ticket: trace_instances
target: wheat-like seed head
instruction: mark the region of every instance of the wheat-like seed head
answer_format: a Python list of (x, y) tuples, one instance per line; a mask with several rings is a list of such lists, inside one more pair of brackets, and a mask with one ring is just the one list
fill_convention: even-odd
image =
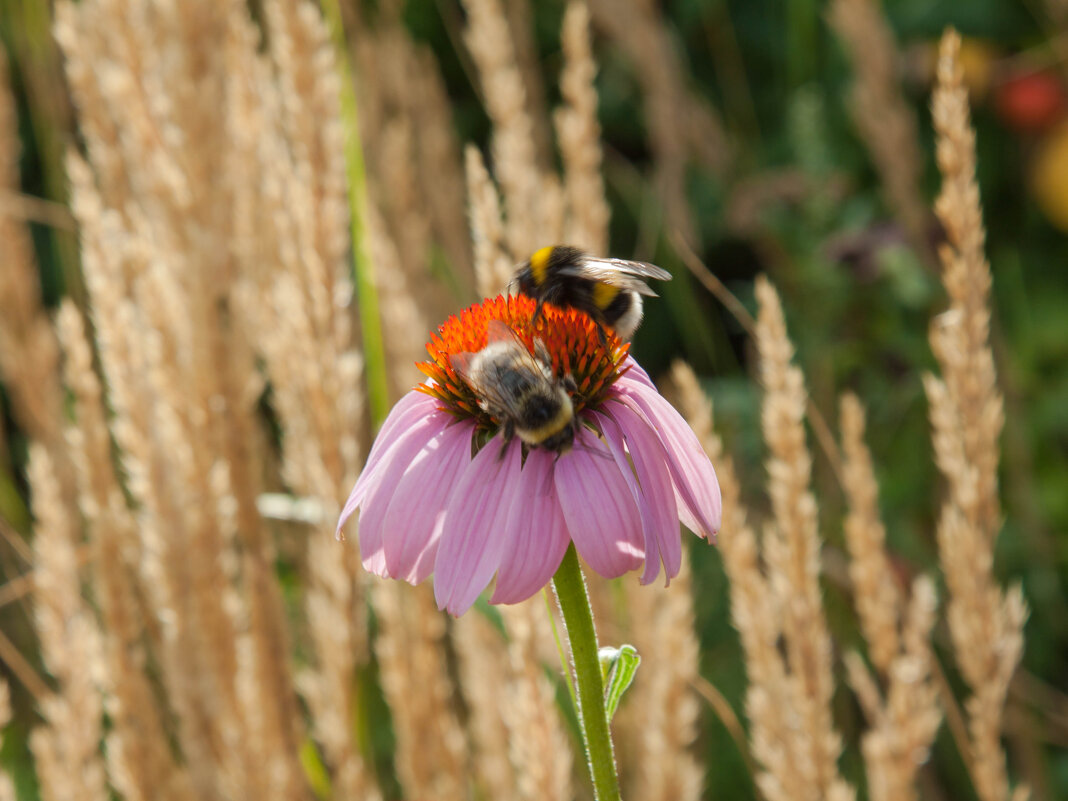
[(879, 515), (876, 483), (871, 456), (864, 442), (864, 411), (855, 395), (847, 394), (841, 400), (841, 421), (844, 461), (842, 476), (850, 510), (844, 524), (846, 542), (851, 556), (849, 568), (857, 610), (872, 661), (882, 675), (886, 675), (899, 646), (900, 594), (885, 548), (886, 532)]
[(600, 142), (601, 132), (597, 117), (597, 95), (594, 85), (596, 67), (592, 57), (589, 28), (589, 8), (580, 0), (570, 2), (565, 13), (561, 37), (565, 60), (565, 66), (560, 78), (560, 88), (565, 104), (555, 112), (554, 120), (565, 169), (565, 188), (569, 218), (566, 241), (596, 255), (607, 255), (609, 210), (605, 197), (601, 172), (602, 154)]
[(992, 275), (983, 251), (985, 236), (975, 174), (975, 135), (971, 127), (959, 56), (960, 37), (951, 29), (944, 34), (939, 50), (938, 83), (932, 99), (932, 116), (937, 136), (936, 155), (944, 185), (935, 206), (948, 240), (939, 251), (950, 308), (932, 327), (930, 339), (943, 377), (925, 376), (937, 462), (950, 488), (937, 527), (940, 560), (949, 592), (947, 616), (956, 659), (972, 694), (966, 703), (970, 740), (970, 765), (975, 788), (982, 801), (1005, 801), (1010, 791), (1000, 739), (1004, 703), (1011, 678), (1023, 652), (1022, 629), (1028, 612), (1019, 586), (1003, 592), (993, 576), (993, 542), (1001, 523), (997, 481), (998, 441), (1003, 423), (1003, 402), (998, 389), (989, 337), (988, 299)]
[(372, 596), (381, 629), (374, 646), (381, 669), (383, 691), (390, 706), (397, 743), (396, 758), (398, 776), (407, 796), (414, 798), (463, 798), (466, 767), (463, 753), (465, 738), (456, 716), (453, 685), (448, 673), (445, 657), (446, 617), (435, 608), (432, 590), (426, 586), (411, 588), (395, 582), (376, 582), (372, 587)]
[(904, 227), (912, 245), (922, 257), (929, 253), (927, 226), (929, 212), (923, 200), (920, 187), (923, 165), (915, 116), (902, 94), (898, 76), (899, 57), (892, 32), (877, 0), (835, 0), (830, 6), (829, 21), (847, 47), (856, 77), (850, 93), (852, 117), (879, 173), (887, 202)]

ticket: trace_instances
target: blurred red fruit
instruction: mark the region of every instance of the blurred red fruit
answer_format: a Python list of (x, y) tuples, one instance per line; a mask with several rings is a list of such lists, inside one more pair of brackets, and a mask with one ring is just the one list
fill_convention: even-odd
[(1026, 133), (1038, 133), (1049, 129), (1063, 118), (1068, 107), (1068, 101), (1063, 84), (1057, 75), (1050, 70), (1017, 74), (1006, 79), (997, 86), (995, 94), (995, 105), (999, 116), (1011, 129)]

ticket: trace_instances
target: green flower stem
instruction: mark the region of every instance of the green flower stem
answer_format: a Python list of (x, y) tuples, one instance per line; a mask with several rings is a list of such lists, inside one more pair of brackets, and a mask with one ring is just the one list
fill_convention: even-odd
[(569, 639), (577, 684), (578, 712), (597, 801), (619, 801), (620, 793), (604, 700), (604, 694), (595, 628), (585, 584), (574, 545), (571, 543), (553, 579), (554, 587)]
[(351, 212), (351, 226), (353, 261), (356, 294), (358, 299), (364, 351), (364, 374), (372, 423), (376, 428), (385, 420), (390, 408), (385, 351), (372, 265), (368, 253), (364, 225), (366, 202), (366, 176), (359, 130), (356, 98), (339, 0), (321, 0), (321, 6), (335, 45), (338, 68), (341, 80), (340, 109), (344, 131), (344, 145)]

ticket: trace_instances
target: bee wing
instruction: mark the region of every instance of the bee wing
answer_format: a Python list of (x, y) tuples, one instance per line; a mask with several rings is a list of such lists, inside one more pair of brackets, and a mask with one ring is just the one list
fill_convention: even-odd
[(485, 365), (475, 366), (479, 354), (470, 352), (460, 352), (449, 355), (450, 363), (459, 378), (463, 380), (479, 398), (480, 405), (492, 414), (498, 414), (509, 407), (508, 399), (497, 390), (498, 383), (485, 374), (487, 369), (494, 369)]
[(535, 338), (534, 343), (535, 351), (533, 355), (518, 333), (503, 321), (492, 319), (487, 322), (487, 345), (499, 342), (503, 342), (517, 348), (517, 359), (525, 362), (531, 367), (544, 372), (547, 365), (550, 369), (552, 364), (551, 358), (542, 340)]
[(610, 258), (585, 257), (580, 263), (560, 268), (560, 274), (587, 279), (634, 291), (647, 296), (656, 296), (655, 292), (646, 285), (645, 279), (670, 280), (672, 276), (668, 271), (649, 263)]
[(497, 342), (511, 342), (519, 344), (526, 351), (526, 345), (516, 332), (512, 328), (502, 321), (497, 319), (492, 319), (487, 322), (487, 344), (491, 344)]
[(451, 365), (454, 371), (462, 378), (470, 383), (469, 377), (471, 374), (471, 365), (473, 360), (477, 354), (469, 352), (457, 352), (459, 353), (450, 354), (449, 359)]
[[(530, 350), (515, 329), (498, 319), (490, 319), (486, 325), (486, 344), (489, 345), (495, 342), (505, 342), (517, 345), (523, 350), (523, 354), (519, 358), (525, 360), (525, 356), (530, 356)], [(531, 364), (544, 371), (546, 366), (552, 367), (552, 358), (543, 341), (534, 339), (534, 356)]]

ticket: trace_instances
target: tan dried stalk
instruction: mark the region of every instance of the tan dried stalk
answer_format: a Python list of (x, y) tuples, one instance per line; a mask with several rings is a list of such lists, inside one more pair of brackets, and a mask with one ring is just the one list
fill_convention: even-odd
[[(158, 645), (170, 703), (177, 714), (185, 752), (190, 758), (190, 772), (195, 786), (208, 798), (214, 780), (213, 762), (209, 757), (212, 726), (203, 704), (197, 701), (195, 677), (199, 675), (188, 617), (178, 613), (177, 601), (188, 598), (188, 580), (177, 571), (184, 564), (179, 523), (183, 516), (169, 489), (166, 465), (182, 463), (186, 444), (178, 437), (177, 450), (166, 459), (157, 445), (165, 447), (163, 435), (173, 431), (173, 426), (158, 426), (152, 411), (147, 354), (156, 341), (144, 336), (144, 327), (131, 300), (125, 295), (126, 276), (148, 260), (142, 243), (124, 232), (116, 214), (106, 215), (86, 164), (72, 157), (68, 166), (73, 189), (72, 196), (81, 231), (83, 264), (93, 306), (102, 362), (108, 379), (115, 416), (114, 430), (131, 494), (143, 504), (138, 519), (139, 539), (131, 556), (143, 572), (152, 614), (170, 622), (163, 627)], [(160, 437), (149, 436), (147, 432), (159, 430)]]
[(634, 72), (641, 85), (645, 104), (645, 122), (655, 160), (655, 181), (664, 205), (663, 224), (668, 230), (678, 230), (686, 242), (693, 244), (695, 226), (685, 189), (685, 172), (690, 159), (697, 160), (716, 173), (722, 173), (729, 163), (727, 139), (720, 121), (711, 107), (688, 90), (678, 47), (661, 14), (649, 0), (592, 0), (590, 4), (594, 23), (621, 46), (634, 65)]
[(67, 437), (77, 473), (82, 514), (86, 522), (88, 539), (94, 549), (93, 563), (97, 597), (103, 623), (105, 679), (103, 685), (112, 726), (107, 738), (108, 772), (115, 787), (130, 801), (154, 799), (193, 799), (188, 774), (175, 763), (169, 747), (161, 713), (145, 670), (145, 653), (139, 607), (124, 550), (134, 537), (135, 520), (126, 506), (112, 463), (111, 446), (100, 384), (92, 366), (91, 351), (77, 310), (68, 300), (58, 314), (58, 329), (65, 356), (65, 381), (74, 394), (77, 425), (68, 430)]
[(614, 725), (624, 768), (629, 774), (627, 795), (644, 799), (670, 801), (696, 800), (701, 797), (704, 769), (692, 752), (697, 733), (698, 701), (692, 686), (698, 677), (698, 643), (694, 628), (694, 613), (688, 553), (684, 549), (681, 570), (669, 587), (657, 585), (640, 588), (628, 594), (629, 623), (626, 641), (635, 645), (642, 660), (638, 674)]
[[(265, 65), (252, 64), (259, 77), (234, 128), (257, 133), (248, 146), (260, 154), (250, 181), (263, 174), (267, 191), (244, 209), (241, 229), (246, 280), (238, 287), (239, 304), (249, 337), (263, 356), (284, 430), (282, 473), (287, 486), (301, 497), (314, 499), (323, 524), (309, 535), (306, 615), (317, 666), (300, 675), (300, 687), (310, 709), (314, 736), (322, 745), (335, 790), (346, 797), (377, 797), (359, 752), (351, 722), (355, 704), (353, 678), (356, 666), (367, 658), (365, 597), (354, 548), (335, 542), (331, 523), (358, 471), (362, 424), (361, 361), (352, 341), (351, 318), (352, 286), (347, 274), (348, 216), (335, 58), (322, 20), (311, 5), (271, 4), (273, 66), (283, 78), (276, 94)], [(285, 136), (269, 128), (273, 112), (283, 120)], [(325, 169), (336, 179), (317, 177)]]
[(741, 489), (731, 458), (724, 453), (722, 443), (713, 430), (711, 405), (700, 390), (690, 368), (677, 366), (674, 377), (680, 389), (683, 412), (699, 437), (706, 452), (715, 463), (723, 500), (722, 536), (719, 543), (725, 570), (730, 581), (731, 615), (743, 647), (749, 684), (746, 696), (746, 712), (750, 722), (750, 749), (763, 770), (754, 777), (761, 792), (768, 801), (784, 801), (795, 798), (807, 787), (795, 746), (795, 732), (800, 726), (797, 712), (792, 706), (789, 678), (779, 650), (782, 615), (761, 565), (759, 544), (740, 496)]
[(374, 645), (381, 669), (382, 688), (391, 710), (396, 740), (395, 760), (400, 781), (407, 797), (452, 801), (467, 798), (464, 734), (455, 714), (452, 683), (447, 670), (444, 647), (446, 617), (436, 609), (431, 588), (427, 585), (411, 588), (399, 582), (380, 581), (372, 584), (372, 598), (381, 629)]
[[(340, 81), (328, 32), (315, 4), (274, 1), (265, 4), (270, 33), (271, 56), (277, 73), (284, 134), (292, 152), (293, 169), (316, 214), (301, 219), (308, 245), (318, 258), (319, 275), (326, 298), (332, 298), (340, 267), (344, 262), (349, 242), (344, 136), (339, 109)], [(331, 314), (332, 307), (328, 304), (319, 314)]]
[[(305, 778), (297, 759), (302, 723), (289, 672), (289, 650), (270, 543), (255, 506), (261, 489), (257, 403), (264, 382), (254, 369), (255, 320), (248, 317), (250, 286), (292, 289), (295, 313), (280, 327), (295, 337), (288, 350), (263, 347), (273, 355), (302, 355), (300, 382), (284, 382), (285, 410), (307, 403), (292, 427), (315, 444), (287, 459), (287, 478), (328, 496), (325, 505), (336, 508), (359, 463), (357, 394), (358, 361), (351, 354), (343, 263), (347, 244), (347, 212), (336, 104), (337, 80), (318, 13), (309, 3), (266, 5), (272, 47), (259, 54), (258, 34), (242, 2), (190, 4), (153, 10), (118, 0), (101, 0), (93, 5), (62, 5), (57, 35), (67, 51), (72, 86), (82, 114), (93, 169), (71, 162), (93, 311), (115, 414), (114, 430), (138, 509), (139, 561), (153, 617), (162, 622), (158, 636), (163, 677), (179, 725), (179, 742), (198, 797), (306, 798)], [(339, 745), (336, 722), (323, 742), (339, 775), (354, 775), (351, 736)], [(357, 619), (352, 591), (326, 595), (343, 620)], [(352, 662), (341, 658), (320, 662), (336, 668), (328, 686), (349, 686)], [(354, 586), (354, 562), (344, 559), (348, 582)]]
[(312, 713), (314, 735), (322, 745), (327, 764), (333, 769), (332, 785), (338, 797), (366, 799), (372, 801), (380, 797), (361, 756), (352, 719), (358, 704), (353, 677), (357, 666), (366, 662), (368, 649), (366, 626), (365, 592), (355, 574), (359, 568), (355, 549), (349, 544), (338, 544), (331, 531), (324, 528), (311, 533), (308, 549), (309, 576), (305, 609), (317, 659), (316, 669), (299, 675), (299, 685)]
[(79, 537), (78, 522), (60, 493), (61, 487), (52, 457), (46, 447), (38, 443), (31, 446), (28, 472), (36, 520), (34, 544), (35, 560), (35, 599), (36, 627), (45, 664), (56, 679), (58, 691), (38, 702), (48, 726), (36, 729), (29, 740), (36, 762), (42, 800), (55, 801), (74, 797), (102, 801), (109, 797), (105, 768), (99, 750), (102, 734), (102, 701), (95, 683), (101, 669), (101, 636), (89, 608), (81, 594), (82, 579), (75, 552)]
[(547, 107), (547, 102), (540, 55), (538, 49), (537, 34), (533, 11), (534, 2), (530, 0), (508, 0), (502, 5), (511, 35), (515, 60), (523, 81), (525, 101), (528, 114), (532, 123), (532, 133), (539, 169), (546, 170), (553, 160), (551, 119)]
[(383, 330), (391, 332), (385, 339), (387, 359), (393, 367), (388, 375), (392, 397), (397, 397), (411, 389), (422, 378), (413, 363), (425, 359), (426, 333), (432, 325), (421, 310), (415, 296), (412, 281), (399, 265), (400, 256), (385, 227), (385, 223), (373, 202), (365, 204), (365, 224), (371, 261), (376, 265), (374, 278), (379, 299)]
[[(224, 461), (211, 486), (219, 505), (219, 538), (208, 538), (208, 546), (219, 549), (221, 561), (232, 558), (225, 550), (235, 536), (240, 543), (241, 614), (235, 621), (249, 632), (238, 640), (233, 657), (219, 664), (219, 686), (232, 681), (250, 733), (244, 778), (252, 788), (265, 783), (267, 792), (291, 799), (306, 794), (303, 773), (295, 757), (303, 734), (288, 662), (289, 649), (280, 595), (272, 573), (274, 555), (255, 506), (261, 488), (252, 450), (255, 404), (261, 387), (244, 333), (228, 313), (235, 304), (235, 282), (241, 263), (228, 254), (216, 264), (216, 274), (194, 275), (209, 280), (192, 284), (191, 307), (203, 326), (209, 397), (200, 399), (201, 407), (214, 406), (217, 422), (215, 445)], [(330, 152), (341, 148), (336, 113), (332, 126), (329, 119), (312, 132), (290, 125), (289, 140), (308, 204), (295, 203), (293, 214), (310, 232), (300, 241), (311, 245), (302, 252), (310, 280), (305, 284), (310, 297), (323, 308), (314, 321), (326, 339), (333, 276), (324, 267), (324, 259), (339, 259), (345, 247), (343, 186), (328, 176), (321, 185), (311, 173), (340, 167), (341, 158), (329, 159)], [(269, 4), (266, 9), (273, 22), (283, 104), (291, 119), (306, 110), (293, 103), (287, 89), (308, 78), (294, 64), (285, 62), (278, 49), (289, 43), (297, 64), (309, 64), (313, 80), (303, 91), (310, 111), (323, 111), (322, 97), (336, 94), (330, 70), (325, 81), (314, 82), (317, 34), (320, 51), (325, 35), (313, 12), (288, 18)], [(247, 91), (232, 75), (257, 75), (254, 29), (242, 8), (236, 6), (221, 22), (223, 49), (218, 80), (220, 92), (232, 97)], [(221, 200), (248, 190), (236, 181), (217, 194)], [(321, 214), (310, 223), (300, 214), (311, 206)], [(201, 295), (215, 306), (196, 312)], [(253, 766), (262, 761), (271, 767), (264, 775)], [(218, 225), (217, 234), (229, 237), (229, 225)], [(210, 134), (226, 136), (225, 126), (218, 126)], [(236, 170), (240, 180), (248, 175), (247, 167)], [(227, 120), (234, 129), (241, 120)], [(233, 508), (232, 520), (224, 508)]]
[(849, 570), (858, 616), (872, 663), (883, 676), (887, 675), (892, 661), (899, 651), (899, 633), (902, 599), (885, 547), (886, 532), (878, 511), (878, 490), (870, 454), (864, 442), (864, 412), (857, 397), (848, 393), (841, 400), (840, 422), (844, 460), (842, 475), (843, 485), (849, 504), (848, 513), (844, 523), (845, 540), (850, 554)]
[[(382, 3), (373, 19), (365, 19), (358, 8), (348, 4), (341, 10), (348, 15), (347, 28), (359, 98), (360, 127), (370, 190), (384, 221), (386, 231), (398, 250), (399, 266), (411, 282), (414, 296), (423, 316), (437, 320), (453, 310), (457, 285), (466, 289), (470, 282), (471, 244), (464, 231), (463, 203), (463, 170), (449, 100), (439, 66), (430, 47), (416, 42), (403, 24), (401, 2)], [(444, 254), (452, 281), (441, 281), (434, 261)]]
[[(239, 662), (238, 632), (243, 603), (233, 583), (234, 559), (217, 508), (227, 491), (217, 483), (226, 476), (213, 468), (219, 443), (218, 433), (208, 429), (204, 406), (208, 401), (205, 333), (211, 324), (198, 292), (184, 293), (173, 274), (156, 267), (138, 285), (130, 304), (134, 315), (122, 335), (141, 337), (144, 343), (143, 364), (147, 370), (147, 380), (137, 404), (151, 411), (147, 429), (133, 434), (148, 443), (153, 468), (146, 498), (138, 498), (148, 516), (139, 525), (146, 549), (142, 566), (145, 584), (153, 591), (154, 613), (163, 623), (163, 671), (180, 717), (183, 750), (190, 751), (191, 774), (198, 795), (221, 798), (258, 778), (251, 768), (263, 747), (260, 728), (243, 738), (242, 698), (239, 694), (238, 665), (248, 668), (247, 658)], [(129, 351), (138, 347), (127, 341)]]
[(565, 171), (565, 189), (568, 213), (567, 241), (595, 254), (607, 256), (609, 214), (601, 173), (602, 155), (600, 140), (601, 131), (597, 116), (597, 95), (594, 85), (596, 66), (592, 58), (589, 27), (589, 8), (580, 0), (569, 3), (564, 17), (561, 38), (565, 64), (560, 80), (560, 90), (565, 104), (553, 115)]
[(510, 661), (503, 634), (485, 616), (476, 612), (458, 617), (453, 627), (452, 638), (459, 660), (459, 672), (464, 699), (469, 710), (467, 729), (471, 743), (472, 765), (484, 796), (493, 799), (508, 799), (517, 797), (517, 778), (508, 747), (510, 732), (502, 712), (505, 697), (510, 690)]
[(508, 223), (506, 233), (509, 255), (513, 263), (533, 252), (536, 248), (554, 242), (555, 238), (549, 239), (545, 226), (544, 200), (542, 194), (543, 182), (533, 138), (533, 123), (527, 110), (525, 89), (515, 58), (514, 46), (507, 22), (498, 0), (465, 0), (468, 18), (465, 40), (478, 68), (486, 106), (494, 130), (492, 144), (496, 176), (501, 187)]
[(834, 689), (831, 644), (819, 586), (820, 548), (816, 502), (811, 490), (811, 457), (805, 441), (804, 421), (806, 397), (801, 370), (790, 363), (793, 353), (778, 296), (766, 278), (758, 277), (755, 288), (759, 309), (755, 338), (760, 358), (760, 375), (765, 394), (762, 410), (762, 428), (768, 448), (769, 491), (775, 522), (768, 525), (764, 551), (771, 588), (780, 609), (793, 707), (799, 716), (805, 742), (796, 745), (807, 792), (819, 798), (852, 797), (853, 791), (838, 775), (837, 761), (842, 741), (832, 721), (830, 704)]
[(572, 749), (556, 703), (554, 690), (544, 671), (558, 669), (559, 661), (549, 629), (543, 598), (539, 596), (517, 605), (499, 607), (507, 634), (507, 638), (479, 614), (469, 614), (458, 620), (454, 628), (454, 641), (459, 656), (464, 696), (471, 713), (470, 728), (474, 746), (473, 763), (488, 797), (526, 799), (572, 799)]
[(164, 358), (174, 351), (163, 352), (159, 333), (146, 327), (144, 315), (127, 295), (126, 273), (133, 274), (148, 263), (147, 249), (139, 237), (125, 232), (117, 215), (105, 214), (87, 165), (72, 157), (69, 161), (73, 200), (81, 231), (83, 264), (92, 304), (102, 360), (115, 412), (114, 430), (127, 478), (128, 489), (141, 505), (133, 560), (138, 561), (153, 616), (162, 621), (159, 649), (168, 698), (177, 716), (183, 751), (187, 755), (191, 778), (199, 796), (212, 798), (218, 778), (215, 759), (219, 736), (210, 710), (221, 708), (216, 697), (204, 684), (196, 627), (191, 610), (191, 579), (187, 571), (188, 545), (184, 524), (188, 513), (172, 489), (173, 473), (189, 473), (189, 445), (168, 406), (155, 400), (153, 389), (166, 383), (167, 368), (178, 369)]
[[(745, 513), (740, 503), (738, 483), (733, 471), (733, 464), (726, 460), (728, 472), (726, 479), (719, 475), (722, 471), (720, 464), (725, 459), (723, 446), (713, 427), (712, 404), (701, 388), (696, 375), (688, 364), (682, 361), (675, 361), (671, 370), (671, 384), (676, 394), (676, 404), (695, 433), (711, 461), (715, 464), (721, 485), (725, 482), (734, 499), (735, 521), (741, 523), (744, 553), (746, 531), (752, 534), (745, 524)], [(720, 691), (701, 676), (695, 673), (694, 680), (695, 689), (708, 703), (733, 738), (743, 757), (749, 770), (755, 777), (757, 772), (745, 733), (736, 714)]]
[(943, 377), (925, 376), (937, 463), (948, 481), (948, 492), (937, 529), (940, 559), (949, 592), (947, 615), (956, 661), (972, 694), (966, 704), (970, 739), (972, 779), (982, 801), (1000, 801), (1011, 797), (1000, 736), (1007, 688), (1023, 652), (1022, 630), (1028, 611), (1019, 584), (1003, 592), (993, 576), (993, 545), (1002, 520), (997, 485), (998, 441), (1003, 424), (1003, 402), (998, 388), (989, 337), (988, 299), (992, 276), (983, 251), (985, 235), (975, 174), (975, 136), (971, 126), (959, 55), (960, 37), (951, 29), (942, 37), (932, 111), (937, 138), (937, 162), (944, 181), (935, 208), (948, 240), (939, 250), (950, 307), (932, 326), (930, 337)]
[[(34, 512), (37, 522), (33, 546), (34, 570), (34, 609), (43, 661), (56, 680), (57, 691), (38, 698), (46, 726), (33, 732), (31, 747), (37, 760), (42, 799), (75, 798), (106, 799), (108, 791), (99, 745), (102, 734), (102, 703), (94, 682), (99, 672), (100, 634), (90, 608), (81, 595), (82, 578), (77, 553), (80, 538), (71, 467), (61, 439), (62, 409), (57, 342), (41, 304), (36, 266), (28, 231), (22, 222), (2, 214), (0, 224), (0, 340), (0, 366), (11, 393), (15, 415), (32, 440), (28, 470)], [(6, 60), (0, 57), (0, 189), (13, 192), (19, 190), (17, 121), (8, 83)], [(28, 675), (40, 681), (30, 668)]]
[[(290, 488), (302, 496), (315, 498), (321, 511), (322, 526), (309, 533), (306, 609), (309, 633), (316, 652), (317, 669), (304, 672), (299, 683), (311, 710), (315, 737), (322, 743), (329, 764), (334, 770), (333, 785), (348, 797), (372, 797), (351, 724), (354, 706), (353, 677), (356, 665), (367, 658), (365, 598), (358, 572), (358, 557), (352, 545), (335, 542), (332, 524), (346, 483), (352, 482), (358, 450), (354, 437), (359, 428), (358, 358), (351, 351), (340, 356), (334, 372), (350, 390), (339, 397), (325, 397), (331, 381), (320, 381), (323, 368), (306, 310), (300, 305), (301, 290), (288, 272), (278, 277), (267, 313), (254, 317), (270, 374), (275, 377), (277, 405), (287, 433), (283, 455), (283, 470)], [(337, 441), (324, 441), (317, 436), (317, 428), (337, 433)]]
[(474, 244), (474, 261), (477, 290), (482, 296), (491, 296), (503, 290), (511, 279), (514, 265), (506, 249), (499, 197), (478, 149), (472, 145), (467, 145), (465, 156), (471, 237)]
[(545, 674), (543, 643), (551, 639), (544, 601), (539, 595), (522, 603), (501, 608), (508, 635), (509, 680), (503, 697), (501, 710), (509, 731), (508, 748), (516, 770), (518, 797), (527, 801), (553, 800), (566, 801), (574, 797), (571, 785), (572, 765), (571, 747), (555, 702), (555, 691)]
[(855, 396), (846, 394), (841, 400), (841, 421), (844, 461), (843, 480), (850, 508), (844, 526), (851, 559), (849, 567), (858, 614), (871, 659), (887, 689), (885, 698), (857, 653), (846, 654), (846, 664), (850, 680), (872, 726), (861, 740), (872, 801), (910, 800), (916, 798), (915, 777), (918, 769), (925, 761), (941, 721), (936, 684), (931, 672), (934, 657), (928, 642), (938, 606), (933, 582), (924, 576), (915, 580), (907, 607), (894, 578), (885, 545), (885, 531), (878, 512), (877, 487), (870, 454), (864, 442), (864, 411)]
[(740, 489), (731, 460), (722, 454), (722, 445), (712, 431), (710, 405), (702, 398), (693, 375), (683, 368), (675, 369), (685, 412), (716, 465), (723, 498), (723, 532), (720, 546), (730, 584), (732, 618), (741, 638), (750, 683), (745, 704), (751, 724), (751, 749), (763, 769), (755, 780), (768, 801), (791, 799), (852, 799), (855, 791), (838, 774), (837, 758), (842, 745), (829, 711), (833, 685), (830, 642), (819, 589), (819, 541), (815, 502), (810, 489), (811, 458), (806, 447), (803, 423), (806, 401), (802, 373), (790, 363), (793, 352), (776, 292), (762, 276), (755, 285), (760, 311), (755, 329), (765, 394), (762, 418), (764, 435), (769, 447), (769, 487), (774, 515), (763, 540), (766, 569), (761, 564), (761, 549), (740, 499)]
[(902, 616), (901, 649), (894, 654), (884, 678), (887, 685), (885, 700), (858, 653), (846, 654), (846, 663), (851, 683), (872, 726), (863, 736), (862, 746), (871, 798), (876, 801), (910, 801), (918, 797), (915, 782), (917, 770), (927, 760), (930, 748), (942, 720), (937, 698), (938, 690), (932, 675), (932, 654), (929, 641), (937, 610), (937, 600), (933, 582), (927, 577), (918, 577), (913, 584), (911, 598)]
[(856, 74), (850, 94), (852, 116), (880, 176), (886, 201), (903, 225), (917, 253), (926, 258), (930, 252), (928, 233), (928, 210), (921, 191), (923, 164), (915, 115), (903, 96), (898, 77), (899, 55), (887, 20), (877, 0), (835, 0), (830, 7), (829, 21), (846, 46)]

